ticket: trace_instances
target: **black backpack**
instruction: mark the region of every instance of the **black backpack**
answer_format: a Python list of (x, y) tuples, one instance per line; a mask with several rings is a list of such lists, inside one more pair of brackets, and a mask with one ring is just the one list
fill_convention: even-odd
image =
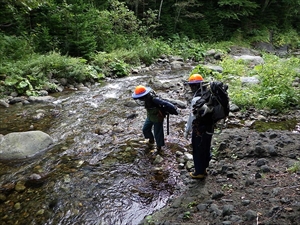
[(177, 107), (170, 102), (164, 99), (162, 99), (156, 96), (156, 97), (153, 98), (153, 101), (157, 104), (160, 111), (163, 115), (163, 116), (167, 118), (167, 136), (169, 133), (169, 115), (178, 115)]
[(210, 101), (212, 102), (210, 102), (213, 107), (213, 119), (215, 123), (222, 119), (225, 119), (229, 114), (230, 109), (229, 104), (229, 99), (227, 91), (228, 90), (228, 86), (223, 84), (224, 83), (217, 81), (215, 81), (210, 83), (211, 100)]
[(167, 100), (161, 98), (157, 96), (156, 95), (153, 99), (154, 102), (158, 107), (161, 112), (164, 116), (171, 114), (172, 115), (178, 115), (177, 107)]
[(210, 83), (210, 89), (201, 94), (201, 98), (197, 101), (193, 107), (193, 112), (196, 117), (199, 117), (202, 112), (199, 110), (205, 103), (209, 108), (213, 108), (212, 115), (213, 122), (216, 123), (221, 120), (226, 118), (229, 114), (229, 99), (227, 91), (228, 87), (228, 86), (219, 81), (214, 81)]

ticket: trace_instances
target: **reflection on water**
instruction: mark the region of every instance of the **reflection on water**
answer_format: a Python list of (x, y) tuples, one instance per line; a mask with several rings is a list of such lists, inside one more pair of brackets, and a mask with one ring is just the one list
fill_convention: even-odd
[[(164, 206), (169, 198), (176, 193), (176, 187), (179, 182), (175, 155), (170, 145), (166, 145), (165, 161), (158, 165), (153, 165), (154, 157), (152, 152), (138, 142), (142, 140), (141, 127), (145, 112), (141, 112), (142, 108), (124, 108), (124, 101), (131, 101), (131, 92), (138, 81), (132, 81), (136, 79), (146, 80), (144, 76), (120, 79), (112, 84), (92, 88), (90, 92), (71, 92), (55, 94), (57, 98), (52, 104), (34, 104), (23, 106), (13, 106), (6, 109), (0, 108), (0, 134), (5, 134), (17, 131), (41, 130), (49, 134), (58, 144), (45, 153), (26, 162), (18, 162), (0, 163), (0, 213), (1, 223), (9, 224), (137, 224), (147, 215)], [(138, 112), (138, 116), (133, 119), (127, 120), (128, 113)], [(176, 143), (177, 148), (183, 148), (180, 144)]]

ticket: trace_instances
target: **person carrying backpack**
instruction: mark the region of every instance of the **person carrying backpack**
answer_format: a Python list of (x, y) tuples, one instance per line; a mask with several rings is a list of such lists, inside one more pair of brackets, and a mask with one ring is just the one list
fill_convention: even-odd
[(185, 126), (184, 133), (184, 138), (188, 139), (189, 134), (192, 130), (192, 149), (195, 171), (190, 173), (190, 176), (194, 179), (204, 179), (207, 175), (207, 168), (211, 159), (211, 144), (212, 136), (214, 132), (214, 123), (212, 115), (213, 109), (204, 101), (200, 108), (197, 109), (197, 117), (196, 115), (194, 105), (200, 101), (205, 93), (209, 94), (206, 86), (202, 76), (198, 74), (194, 74), (189, 77), (188, 82), (190, 88), (194, 95), (191, 101), (191, 111), (187, 122)]
[[(172, 114), (178, 114), (175, 106), (172, 104), (159, 98), (151, 88), (140, 85), (135, 87), (135, 89), (132, 95), (132, 98), (137, 101), (139, 105), (143, 105), (147, 112), (147, 116), (142, 129), (145, 138), (150, 140), (144, 142), (148, 144), (153, 145), (155, 141), (157, 146), (156, 148), (158, 153), (161, 153), (162, 147), (165, 145), (163, 124), (165, 116), (169, 113)], [(152, 129), (153, 127), (154, 135)]]

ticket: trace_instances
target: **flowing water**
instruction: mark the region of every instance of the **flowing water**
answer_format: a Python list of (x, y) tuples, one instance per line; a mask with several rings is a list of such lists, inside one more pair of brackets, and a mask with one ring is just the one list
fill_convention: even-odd
[[(0, 163), (0, 224), (63, 224), (110, 225), (137, 224), (147, 215), (163, 207), (171, 196), (175, 196), (185, 188), (180, 179), (180, 172), (177, 168), (176, 155), (177, 150), (184, 152), (189, 146), (189, 142), (182, 139), (182, 131), (188, 112), (181, 109), (181, 116), (170, 116), (170, 135), (166, 136), (166, 148), (163, 162), (157, 164), (153, 163), (155, 157), (149, 148), (139, 142), (144, 140), (141, 131), (142, 125), (145, 118), (145, 110), (137, 105), (131, 98), (134, 87), (139, 84), (150, 84), (159, 94), (159, 89), (163, 90), (166, 96), (184, 101), (182, 85), (177, 85), (188, 71), (180, 71), (176, 73), (168, 74), (160, 73), (158, 79), (163, 83), (158, 89), (150, 75), (133, 76), (115, 80), (93, 87), (88, 92), (72, 91), (55, 94), (56, 100), (48, 104), (32, 104), (21, 106), (17, 104), (5, 109), (0, 107), (0, 135), (18, 131), (41, 130), (47, 133), (55, 140), (55, 144), (52, 148), (30, 160)], [(169, 82), (173, 85), (166, 85), (169, 89), (164, 89), (164, 84)]]
[[(0, 135), (18, 131), (41, 130), (47, 133), (54, 139), (56, 144), (49, 150), (27, 161), (17, 162), (6, 162), (0, 164), (0, 187), (2, 186), (0, 194), (0, 224), (129, 224), (138, 224), (145, 216), (164, 206), (169, 198), (178, 192), (180, 183), (176, 160), (175, 152), (186, 147), (187, 143), (179, 139), (181, 127), (174, 129), (166, 139), (164, 162), (154, 165), (154, 155), (146, 145), (139, 142), (143, 140), (141, 130), (146, 111), (142, 107), (138, 107), (131, 98), (132, 91), (137, 84), (147, 84), (149, 75), (128, 77), (116, 80), (92, 88), (87, 92), (65, 92), (54, 95), (57, 99), (50, 104), (33, 104), (22, 106), (14, 105), (6, 109), (1, 108)], [(172, 79), (179, 81), (183, 74), (172, 74)], [(160, 77), (161, 82), (170, 82), (169, 75)], [(171, 127), (175, 121), (170, 118)], [(38, 175), (39, 179), (32, 179)]]

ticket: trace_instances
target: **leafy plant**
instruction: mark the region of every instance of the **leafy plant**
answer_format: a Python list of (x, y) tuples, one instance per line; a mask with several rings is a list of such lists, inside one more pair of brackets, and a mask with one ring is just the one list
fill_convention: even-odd
[[(265, 63), (260, 65), (256, 65), (254, 68), (242, 60), (235, 60), (230, 57), (225, 57), (223, 61), (220, 63), (223, 68), (223, 80), (227, 80), (229, 83), (229, 94), (231, 101), (240, 106), (241, 107), (248, 107), (253, 106), (257, 108), (263, 108), (276, 109), (280, 111), (295, 105), (299, 104), (299, 100), (300, 92), (292, 84), (297, 75), (296, 70), (296, 66), (299, 62), (299, 59), (292, 57), (289, 59), (282, 59), (274, 55), (268, 54), (264, 54), (263, 56)], [(259, 84), (251, 85), (242, 85), (239, 77), (252, 77), (255, 76), (259, 79)]]
[(208, 67), (204, 66), (200, 64), (198, 65), (192, 70), (190, 75), (195, 74), (199, 74), (207, 81), (212, 80), (210, 79), (214, 78), (218, 80), (222, 80), (222, 74), (221, 74), (218, 72), (213, 70)]
[(190, 219), (191, 217), (191, 212), (189, 211), (187, 211), (183, 213), (183, 219)]
[(291, 173), (296, 173), (300, 171), (300, 158), (298, 158), (298, 161), (294, 163), (294, 165), (288, 168), (287, 171)]
[(110, 71), (112, 74), (117, 76), (118, 77), (123, 77), (129, 75), (130, 70), (129, 65), (120, 60), (115, 60), (117, 61), (114, 61), (109, 64), (110, 70)]
[(151, 225), (154, 224), (153, 217), (151, 215), (147, 215), (149, 216), (146, 216), (145, 221), (146, 219), (147, 225)]
[(232, 190), (233, 186), (232, 184), (223, 184), (222, 186), (222, 190), (223, 190), (227, 191)]

